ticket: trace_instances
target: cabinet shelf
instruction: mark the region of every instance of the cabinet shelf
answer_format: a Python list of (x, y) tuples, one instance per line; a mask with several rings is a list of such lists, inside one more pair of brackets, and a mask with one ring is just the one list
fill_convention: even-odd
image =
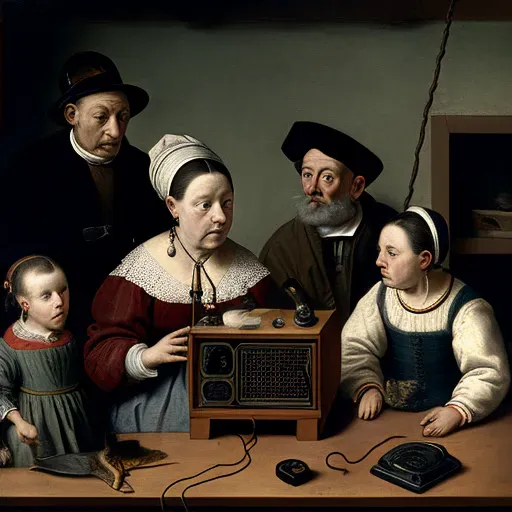
[[(450, 173), (454, 171), (456, 152), (450, 153), (457, 137), (461, 134), (466, 135), (470, 134), (485, 136), (510, 137), (512, 133), (512, 116), (494, 116), (432, 115), (431, 120), (431, 166), (432, 208), (442, 214), (447, 221), (454, 239), (451, 248), (451, 253), (456, 254), (493, 255), (512, 255), (512, 238), (461, 237), (456, 235), (465, 232), (469, 233), (468, 228), (461, 230), (461, 215), (454, 215), (452, 220), (450, 213), (459, 213), (457, 208), (462, 208), (466, 212), (466, 219), (471, 219), (471, 210), (475, 207), (471, 204), (460, 204), (456, 202), (460, 193), (457, 182), (452, 180), (452, 190), (450, 190)], [(452, 201), (456, 203), (450, 205)]]
[(512, 254), (512, 239), (500, 238), (459, 238), (454, 241), (452, 249), (452, 252), (458, 254)]
[(512, 116), (468, 116), (432, 115), (431, 120), (431, 174), (432, 208), (442, 214), (447, 221), (452, 238), (451, 250), (449, 256), (449, 267), (454, 275), (469, 286), (492, 306), (510, 355), (512, 356), (512, 321), (509, 292), (512, 281), (512, 238), (471, 237), (476, 227), (471, 210), (496, 208), (495, 199), (500, 192), (512, 192), (512, 176), (509, 171), (510, 163), (509, 149), (512, 144)]

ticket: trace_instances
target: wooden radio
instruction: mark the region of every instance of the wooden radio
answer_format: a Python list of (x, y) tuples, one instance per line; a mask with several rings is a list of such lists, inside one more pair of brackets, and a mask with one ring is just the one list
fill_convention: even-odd
[[(294, 322), (294, 310), (261, 309), (251, 312), (251, 316), (260, 316), (262, 324), (256, 329), (238, 329), (221, 326), (194, 326), (190, 332), (188, 348), (189, 370), (188, 375), (190, 414), (190, 438), (195, 439), (206, 439), (210, 437), (210, 420), (221, 419), (297, 420), (297, 440), (318, 440), (340, 381), (341, 352), (341, 341), (339, 321), (333, 311), (317, 311), (318, 322), (313, 327), (298, 327)], [(272, 325), (273, 320), (279, 317), (284, 318), (284, 326), (278, 329)]]

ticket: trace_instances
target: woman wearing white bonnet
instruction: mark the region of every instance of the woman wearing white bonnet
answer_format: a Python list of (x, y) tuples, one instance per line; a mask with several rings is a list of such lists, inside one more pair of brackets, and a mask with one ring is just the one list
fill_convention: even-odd
[(92, 308), (95, 323), (89, 329), (89, 337), (85, 349), (85, 366), (87, 373), (100, 389), (111, 394), (113, 404), (110, 409), (110, 429), (118, 432), (189, 431), (189, 415), (186, 376), (187, 337), (194, 310), (194, 322), (213, 313), (217, 319), (224, 311), (249, 305), (262, 307), (271, 293), (273, 285), (268, 271), (251, 252), (227, 238), (232, 223), (234, 194), (232, 178), (219, 156), (198, 140), (187, 135), (165, 135), (150, 151), (150, 179), (156, 192), (168, 208), (170, 229), (145, 242), (129, 253), (105, 281), (95, 297)]
[(473, 290), (441, 267), (449, 249), (449, 235), (447, 223), (440, 214), (430, 209), (414, 206), (401, 213), (381, 230), (377, 263), (383, 278), (359, 302), (342, 331), (342, 389), (357, 404), (359, 419), (370, 420), (378, 416), (384, 403), (394, 408), (411, 411), (428, 411), (417, 419), (424, 436), (443, 436), (465, 425), (482, 420), (494, 411), (505, 397), (510, 385), (510, 371), (505, 346), (491, 306)]

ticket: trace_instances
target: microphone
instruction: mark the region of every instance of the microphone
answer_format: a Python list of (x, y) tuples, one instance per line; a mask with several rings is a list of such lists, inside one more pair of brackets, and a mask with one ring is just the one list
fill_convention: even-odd
[(285, 281), (282, 286), (287, 294), (291, 297), (295, 304), (296, 310), (294, 316), (294, 323), (299, 327), (310, 327), (314, 325), (318, 322), (318, 318), (315, 316), (313, 308), (307, 303), (306, 295), (305, 291), (296, 279), (290, 278)]

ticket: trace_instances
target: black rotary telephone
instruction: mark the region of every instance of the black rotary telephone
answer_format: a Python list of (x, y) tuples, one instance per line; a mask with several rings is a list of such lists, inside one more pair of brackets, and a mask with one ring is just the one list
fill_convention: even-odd
[[(381, 457), (378, 462), (370, 469), (370, 473), (389, 482), (411, 491), (419, 494), (424, 492), (433, 486), (452, 475), (461, 469), (462, 465), (458, 459), (449, 454), (445, 447), (439, 444), (430, 442), (407, 442), (394, 447)], [(332, 452), (326, 456), (326, 464), (329, 468), (346, 473), (350, 472), (345, 468), (333, 465), (328, 461), (332, 455), (339, 455), (349, 464), (358, 464), (368, 456), (376, 448), (393, 439), (407, 437), (400, 435), (394, 435), (375, 445), (364, 455), (356, 460), (348, 460), (342, 452)]]
[(437, 443), (425, 442), (407, 442), (393, 448), (380, 458), (379, 462), (371, 468), (370, 472), (380, 478), (416, 493), (422, 493), (428, 489), (461, 469), (461, 462), (449, 454), (445, 447)]
[(318, 318), (315, 316), (313, 308), (308, 305), (305, 292), (299, 283), (294, 279), (290, 278), (283, 283), (283, 287), (287, 294), (291, 297), (295, 304), (296, 308), (294, 316), (294, 323), (300, 327), (310, 327), (314, 325), (318, 322)]

